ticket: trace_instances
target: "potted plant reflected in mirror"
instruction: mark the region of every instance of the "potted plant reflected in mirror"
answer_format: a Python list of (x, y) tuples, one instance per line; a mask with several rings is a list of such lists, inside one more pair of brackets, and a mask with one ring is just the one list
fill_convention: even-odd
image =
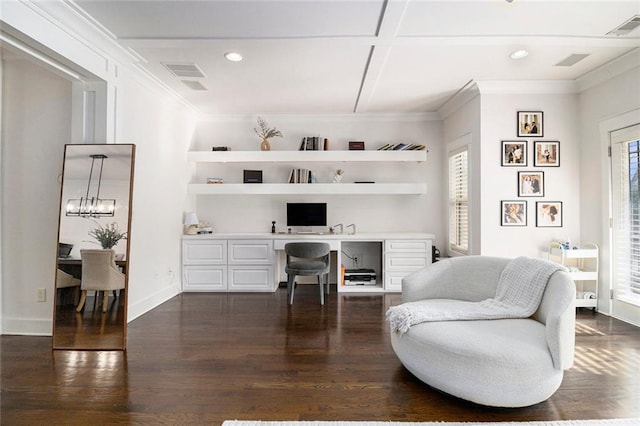
[(278, 129), (274, 127), (270, 128), (267, 122), (262, 118), (258, 117), (257, 121), (260, 129), (254, 128), (255, 133), (259, 136), (262, 140), (260, 147), (262, 151), (269, 151), (271, 147), (269, 140), (274, 137), (282, 137), (282, 133)]
[(126, 232), (121, 232), (116, 222), (103, 226), (96, 222), (97, 228), (90, 230), (88, 234), (96, 239), (103, 249), (111, 249), (122, 239), (126, 239)]

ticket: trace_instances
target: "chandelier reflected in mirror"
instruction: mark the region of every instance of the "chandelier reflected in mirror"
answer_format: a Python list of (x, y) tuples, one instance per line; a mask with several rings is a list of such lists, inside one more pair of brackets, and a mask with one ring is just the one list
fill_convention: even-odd
[[(90, 155), (92, 160), (90, 169), (85, 197), (81, 197), (78, 199), (68, 199), (66, 206), (66, 216), (91, 217), (112, 217), (115, 213), (116, 199), (100, 199), (100, 191), (104, 161), (108, 156), (101, 154)], [(92, 182), (96, 165), (96, 161), (99, 161), (99, 171), (96, 169), (97, 177), (97, 184), (94, 184), (96, 193), (92, 193)]]

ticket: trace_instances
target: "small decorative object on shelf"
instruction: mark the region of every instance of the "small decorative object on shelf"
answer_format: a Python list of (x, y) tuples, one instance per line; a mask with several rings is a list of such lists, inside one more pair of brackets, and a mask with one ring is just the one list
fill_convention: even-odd
[(121, 232), (116, 222), (102, 226), (96, 222), (99, 227), (90, 230), (88, 234), (96, 239), (103, 249), (111, 249), (117, 244), (120, 239), (126, 239), (126, 232)]
[(274, 234), (276, 233), (276, 221), (272, 221), (271, 233)]
[(343, 175), (343, 170), (341, 169), (337, 169), (334, 173), (333, 182), (335, 183), (339, 183), (342, 181)]
[(363, 141), (350, 141), (348, 144), (349, 151), (350, 150), (364, 150), (365, 148), (365, 142)]
[(254, 128), (255, 133), (263, 139), (260, 146), (262, 151), (270, 151), (270, 144), (269, 139), (275, 137), (282, 137), (282, 133), (274, 127), (269, 128), (268, 124), (265, 120), (260, 117), (259, 116), (257, 120), (260, 130)]
[(212, 234), (212, 228), (209, 222), (204, 221), (200, 221), (197, 226), (197, 234)]
[(230, 151), (230, 148), (226, 146), (214, 146), (213, 148), (212, 146), (212, 151)]

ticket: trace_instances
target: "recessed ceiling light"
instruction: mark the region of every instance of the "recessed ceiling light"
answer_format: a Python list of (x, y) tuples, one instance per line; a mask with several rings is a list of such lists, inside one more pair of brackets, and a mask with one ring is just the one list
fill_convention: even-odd
[(235, 62), (242, 61), (243, 58), (241, 54), (236, 52), (228, 52), (224, 55), (227, 60)]
[(522, 50), (517, 50), (513, 52), (510, 54), (510, 58), (515, 59), (521, 59), (529, 55), (528, 51), (521, 49)]

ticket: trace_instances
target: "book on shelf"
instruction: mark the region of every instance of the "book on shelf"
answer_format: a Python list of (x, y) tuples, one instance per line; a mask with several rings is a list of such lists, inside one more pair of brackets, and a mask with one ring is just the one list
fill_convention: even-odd
[(295, 168), (291, 170), (289, 177), (288, 183), (294, 184), (305, 183), (316, 183), (316, 173), (308, 169), (300, 168)]
[(426, 150), (426, 146), (422, 144), (398, 143), (399, 144), (388, 143), (377, 149), (380, 150), (392, 150), (396, 151), (407, 150)]
[(303, 137), (299, 146), (299, 150), (303, 151), (308, 150), (328, 150), (329, 146), (329, 142), (327, 138), (322, 138), (318, 136), (310, 136), (306, 137)]
[(215, 177), (211, 178), (207, 178), (207, 184), (220, 184), (224, 183), (224, 179), (222, 178), (218, 178)]

